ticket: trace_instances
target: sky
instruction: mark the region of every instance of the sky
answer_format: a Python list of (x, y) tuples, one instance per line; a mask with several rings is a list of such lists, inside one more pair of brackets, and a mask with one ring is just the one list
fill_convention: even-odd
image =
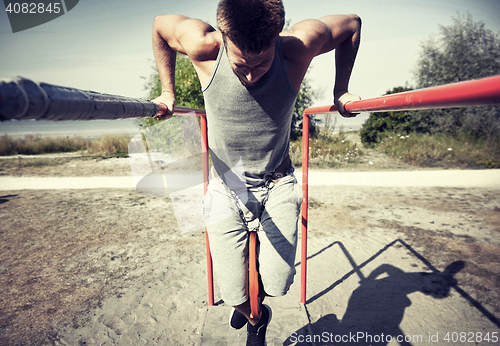
[[(4, 6), (0, 3), (0, 78), (19, 76), (46, 83), (138, 98), (146, 98), (148, 92), (144, 90), (145, 78), (151, 74), (154, 61), (151, 39), (152, 23), (155, 16), (161, 14), (181, 14), (203, 20), (216, 26), (215, 14), (218, 0), (150, 0), (146, 1), (116, 0), (81, 0), (73, 9), (55, 20), (21, 32), (12, 33)], [(360, 47), (350, 82), (350, 92), (359, 95), (364, 99), (379, 96), (394, 87), (414, 84), (414, 74), (422, 43), (431, 37), (440, 38), (439, 25), (451, 25), (455, 16), (470, 13), (476, 21), (482, 20), (488, 29), (500, 34), (500, 1), (496, 0), (323, 0), (284, 0), (286, 17), (292, 24), (308, 18), (319, 18), (324, 15), (354, 13), (360, 16), (363, 22)], [(333, 52), (314, 58), (308, 77), (314, 89), (318, 90), (320, 95), (313, 106), (331, 105), (334, 74), (334, 57)]]

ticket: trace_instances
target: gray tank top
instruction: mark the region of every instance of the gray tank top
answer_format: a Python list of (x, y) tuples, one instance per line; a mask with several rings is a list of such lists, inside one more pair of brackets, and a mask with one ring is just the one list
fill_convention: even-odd
[(262, 185), (288, 155), (292, 114), (297, 94), (289, 80), (281, 47), (280, 39), (277, 39), (275, 57), (269, 71), (264, 75), (256, 86), (248, 89), (240, 83), (238, 78), (230, 67), (224, 42), (221, 46), (214, 69), (207, 84), (203, 89), (208, 127), (208, 136), (211, 158), (218, 176), (229, 186), (235, 184), (228, 181), (236, 179), (247, 187)]

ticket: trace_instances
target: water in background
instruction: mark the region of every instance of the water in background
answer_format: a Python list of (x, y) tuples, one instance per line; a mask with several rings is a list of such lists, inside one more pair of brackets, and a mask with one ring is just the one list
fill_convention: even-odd
[[(343, 132), (354, 131), (359, 131), (364, 123), (368, 118), (370, 113), (361, 113), (354, 118), (344, 118), (337, 113), (332, 113), (330, 119), (329, 129), (336, 133), (338, 133), (341, 129)], [(326, 119), (326, 115), (317, 115), (316, 119), (323, 121), (319, 124), (321, 129), (326, 125), (325, 121)]]
[(43, 137), (57, 137), (61, 138), (70, 137), (95, 138), (111, 135), (120, 135), (133, 136), (139, 133), (139, 128), (136, 124), (136, 119), (121, 119), (117, 120), (101, 120), (79, 121), (37, 121), (33, 120), (23, 121), (12, 121), (0, 122), (0, 136), (7, 135), (14, 138), (22, 138), (27, 135), (31, 135)]
[[(97, 138), (109, 135), (125, 135), (131, 137), (139, 133), (139, 128), (136, 124), (137, 119), (121, 119), (119, 120), (101, 120), (79, 121), (12, 121), (0, 122), (0, 136), (7, 135), (14, 138), (22, 138), (27, 135), (31, 135), (43, 137), (57, 137), (61, 138), (70, 137)], [(360, 130), (364, 122), (368, 119), (369, 113), (362, 113), (354, 118), (344, 118), (335, 113), (331, 115), (330, 122), (330, 129), (337, 133), (341, 128), (345, 132), (350, 130), (355, 131)], [(327, 117), (324, 115), (319, 115), (315, 118), (323, 120)], [(320, 125), (321, 128), (325, 125), (324, 121)]]

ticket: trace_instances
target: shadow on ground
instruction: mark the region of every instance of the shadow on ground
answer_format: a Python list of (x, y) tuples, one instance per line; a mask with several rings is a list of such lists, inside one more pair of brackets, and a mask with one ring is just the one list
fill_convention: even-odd
[[(341, 242), (334, 242), (309, 258), (315, 257), (332, 246), (339, 245), (354, 269), (325, 289), (309, 299), (305, 304), (309, 304), (326, 294), (356, 272), (360, 279), (359, 285), (352, 293), (344, 316), (340, 320), (336, 314), (330, 314), (323, 316), (313, 324), (304, 326), (290, 335), (283, 345), (309, 345), (313, 344), (330, 345), (373, 345), (382, 346), (396, 340), (398, 345), (410, 345), (429, 342), (429, 335), (421, 336), (415, 336), (405, 335), (400, 326), (406, 310), (412, 303), (408, 295), (415, 292), (420, 292), (426, 295), (431, 299), (442, 299), (448, 297), (452, 288), (456, 291), (495, 325), (500, 328), (500, 321), (490, 312), (459, 287), (454, 276), (465, 267), (465, 261), (456, 261), (450, 264), (441, 272), (409, 245), (399, 238), (387, 245), (361, 265), (356, 265), (350, 254)], [(432, 272), (406, 272), (391, 264), (382, 264), (374, 270), (366, 277), (361, 273), (361, 269), (391, 247), (397, 243), (402, 244), (406, 248), (429, 268)]]

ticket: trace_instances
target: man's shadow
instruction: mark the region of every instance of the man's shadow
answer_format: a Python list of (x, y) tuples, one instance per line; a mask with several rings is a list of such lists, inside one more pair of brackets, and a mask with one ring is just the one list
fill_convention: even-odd
[[(417, 272), (407, 273), (391, 264), (384, 264), (375, 269), (368, 277), (361, 280), (359, 287), (355, 289), (349, 300), (347, 309), (341, 321), (333, 314), (326, 315), (311, 325), (313, 333), (312, 337), (316, 337), (315, 343), (323, 345), (387, 345), (393, 338), (401, 345), (409, 345), (413, 344), (405, 336), (399, 326), (404, 317), (405, 309), (412, 304), (407, 295), (416, 292), (421, 292), (435, 299), (441, 299), (448, 296), (451, 287), (456, 286), (457, 282), (453, 276), (464, 268), (464, 261), (456, 261), (451, 264), (442, 272)], [(295, 335), (304, 335), (309, 334), (306, 326), (298, 330)], [(289, 345), (293, 342), (291, 337), (282, 344)], [(412, 340), (419, 343), (427, 340)]]

